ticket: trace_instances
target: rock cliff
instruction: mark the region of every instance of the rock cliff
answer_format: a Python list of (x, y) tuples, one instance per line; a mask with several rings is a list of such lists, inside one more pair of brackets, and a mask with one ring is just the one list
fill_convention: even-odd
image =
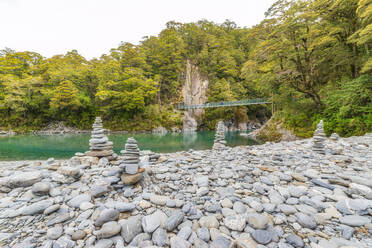
[[(185, 74), (185, 81), (184, 85), (182, 89), (182, 94), (184, 103), (188, 105), (193, 104), (204, 104), (207, 100), (207, 91), (209, 83), (208, 79), (202, 76), (200, 70), (197, 65), (193, 64), (191, 61), (187, 61), (186, 65)], [(205, 112), (203, 109), (192, 109), (190, 110), (185, 110), (184, 114), (183, 127), (183, 132), (193, 131), (197, 130), (198, 123), (201, 119)]]

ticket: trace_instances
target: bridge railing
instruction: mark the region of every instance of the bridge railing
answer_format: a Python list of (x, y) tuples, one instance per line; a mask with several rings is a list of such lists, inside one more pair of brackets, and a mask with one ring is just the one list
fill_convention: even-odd
[(244, 105), (263, 104), (269, 104), (271, 103), (270, 99), (249, 99), (245, 100), (234, 101), (218, 102), (214, 102), (202, 104), (187, 105), (183, 103), (181, 103), (175, 104), (175, 108), (178, 109), (182, 110), (189, 109), (211, 108), (217, 107), (221, 107), (240, 106)]

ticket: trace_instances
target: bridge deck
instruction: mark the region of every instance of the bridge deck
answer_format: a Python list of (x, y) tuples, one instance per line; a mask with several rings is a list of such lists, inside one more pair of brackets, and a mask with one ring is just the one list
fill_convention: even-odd
[(223, 102), (214, 102), (202, 104), (191, 105), (187, 105), (183, 103), (176, 104), (176, 108), (180, 110), (193, 109), (211, 108), (222, 107), (242, 106), (246, 105), (265, 104), (271, 104), (272, 102), (268, 99), (252, 99), (248, 100), (233, 101)]

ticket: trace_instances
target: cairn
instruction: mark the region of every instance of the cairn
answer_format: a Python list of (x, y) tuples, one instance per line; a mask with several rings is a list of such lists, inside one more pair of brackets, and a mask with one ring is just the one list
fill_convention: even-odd
[(123, 171), (123, 173), (121, 177), (122, 182), (126, 185), (131, 185), (136, 183), (142, 179), (143, 177), (142, 173), (143, 171), (144, 170), (139, 168), (139, 163), (140, 151), (138, 147), (137, 141), (132, 137), (129, 137), (125, 145), (125, 150), (120, 151), (122, 156), (123, 156), (123, 160), (119, 166)]
[(226, 143), (225, 138), (225, 133), (224, 135), (225, 129), (225, 127), (223, 122), (221, 121), (219, 121), (217, 125), (216, 130), (215, 138), (213, 148), (215, 150), (221, 150), (225, 148)]
[(114, 153), (113, 150), (113, 143), (109, 141), (107, 137), (104, 133), (104, 131), (101, 117), (96, 117), (95, 121), (92, 127), (93, 127), (93, 131), (91, 133), (91, 139), (89, 140), (90, 150), (85, 153), (85, 155), (94, 157), (98, 157), (100, 158), (105, 157), (112, 161)]
[(326, 136), (324, 132), (323, 124), (323, 120), (322, 120), (318, 123), (317, 128), (314, 133), (313, 140), (313, 151), (314, 151), (320, 154), (325, 154), (325, 150), (324, 141), (326, 140)]
[(330, 137), (328, 138), (333, 141), (338, 141), (340, 137), (337, 133), (332, 133)]

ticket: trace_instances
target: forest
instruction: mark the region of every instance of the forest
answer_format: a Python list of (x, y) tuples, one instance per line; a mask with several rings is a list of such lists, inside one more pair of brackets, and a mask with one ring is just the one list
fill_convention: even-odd
[[(185, 65), (188, 60), (198, 66), (203, 75), (209, 79), (208, 98), (210, 102), (273, 97), (275, 104), (275, 118), (300, 137), (310, 137), (319, 119), (324, 119), (326, 133), (336, 132), (342, 136), (361, 135), (372, 130), (372, 0), (278, 0), (268, 9), (262, 22), (252, 27), (240, 27), (229, 19), (220, 24), (205, 20), (194, 23), (179, 23), (171, 20), (157, 36), (146, 37), (137, 45), (123, 42), (116, 48), (98, 58), (87, 60), (75, 50), (48, 58), (31, 51), (17, 51), (7, 48), (0, 51), (0, 128), (21, 131), (37, 130), (51, 123), (63, 121), (66, 125), (84, 129), (90, 128), (95, 116), (101, 115), (109, 129), (130, 131), (147, 130), (161, 126), (168, 128), (182, 126), (182, 112), (175, 110), (174, 104), (182, 101), (181, 89), (184, 81)], [(207, 109), (201, 128), (212, 128), (217, 119), (233, 120), (252, 118), (257, 111), (270, 113), (271, 106), (255, 106), (212, 109)]]

